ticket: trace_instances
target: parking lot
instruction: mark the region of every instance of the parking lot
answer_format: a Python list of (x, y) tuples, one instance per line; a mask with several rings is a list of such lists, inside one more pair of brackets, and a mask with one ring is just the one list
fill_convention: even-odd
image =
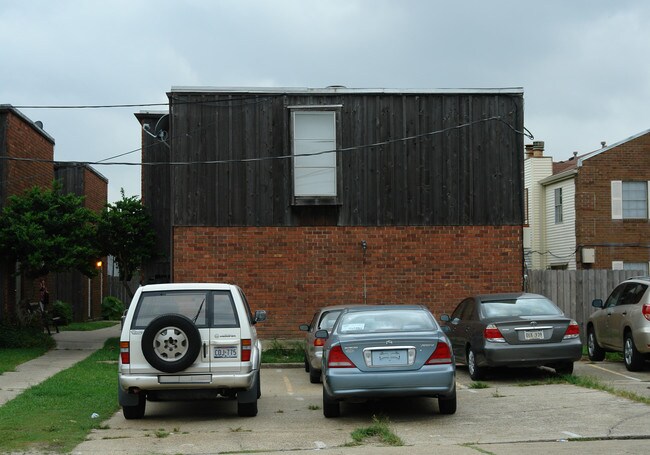
[[(435, 399), (406, 399), (377, 402), (344, 404), (340, 419), (325, 419), (322, 414), (321, 385), (309, 383), (308, 375), (300, 368), (265, 368), (262, 372), (262, 397), (259, 402), (259, 415), (253, 418), (238, 418), (235, 401), (175, 403), (149, 403), (144, 420), (126, 421), (120, 411), (104, 422), (105, 428), (94, 432), (73, 451), (77, 454), (96, 453), (270, 453), (318, 450), (324, 453), (433, 453), (436, 446), (451, 454), (492, 453), (496, 454), (533, 453), (645, 453), (650, 437), (650, 406), (622, 398), (609, 393), (565, 384), (523, 385), (543, 382), (551, 373), (541, 369), (518, 371), (514, 374), (500, 373), (484, 381), (489, 387), (479, 389), (469, 387), (472, 383), (464, 366), (459, 366), (457, 379), (459, 404), (457, 414), (449, 416), (439, 415)], [(621, 363), (602, 363), (578, 362), (575, 374), (597, 377), (602, 383), (650, 397), (650, 369), (637, 373), (628, 373)], [(350, 434), (354, 429), (371, 426), (373, 415), (388, 419), (391, 430), (404, 441), (405, 448), (381, 447), (375, 440), (358, 447), (345, 446), (352, 441)]]

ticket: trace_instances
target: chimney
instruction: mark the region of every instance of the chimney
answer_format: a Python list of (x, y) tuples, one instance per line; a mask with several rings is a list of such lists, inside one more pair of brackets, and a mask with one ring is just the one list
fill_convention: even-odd
[(534, 157), (533, 156), (533, 144), (526, 144), (525, 147), (525, 157), (526, 159)]
[(534, 141), (532, 146), (533, 152), (533, 157), (539, 158), (544, 156), (544, 141)]

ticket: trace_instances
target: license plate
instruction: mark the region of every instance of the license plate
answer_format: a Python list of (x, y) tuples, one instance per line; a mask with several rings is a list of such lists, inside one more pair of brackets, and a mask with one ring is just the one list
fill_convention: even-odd
[(378, 350), (372, 352), (372, 365), (375, 366), (400, 365), (407, 365), (408, 360), (407, 357), (407, 350)]
[(527, 340), (543, 340), (544, 336), (543, 331), (538, 330), (536, 331), (525, 331), (524, 334), (524, 339)]
[(237, 358), (238, 351), (236, 346), (225, 346), (223, 347), (218, 347), (214, 348), (214, 358)]

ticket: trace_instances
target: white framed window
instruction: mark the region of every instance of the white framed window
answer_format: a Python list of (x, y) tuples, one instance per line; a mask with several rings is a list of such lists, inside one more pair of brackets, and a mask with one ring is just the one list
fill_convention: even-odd
[(633, 270), (642, 271), (643, 275), (648, 276), (650, 269), (650, 263), (646, 262), (632, 262), (616, 261), (612, 261), (612, 270)]
[(611, 181), (611, 188), (612, 214), (612, 219), (648, 219), (649, 208), (648, 187), (648, 182), (644, 181)]
[(332, 198), (337, 196), (337, 155), (335, 151), (337, 147), (336, 110), (330, 110), (300, 109), (296, 108), (291, 110), (293, 170), (294, 196), (300, 198)]
[(563, 211), (562, 192), (562, 188), (556, 188), (554, 191), (554, 197), (555, 219), (555, 224), (559, 224), (563, 222)]

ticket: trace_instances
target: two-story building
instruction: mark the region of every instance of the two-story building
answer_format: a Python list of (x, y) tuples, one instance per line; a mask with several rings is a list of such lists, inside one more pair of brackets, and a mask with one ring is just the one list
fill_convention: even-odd
[(526, 148), (525, 170), (526, 190), (528, 196), (528, 226), (525, 230), (525, 254), (528, 265), (533, 268), (600, 269), (627, 269), (644, 271), (647, 275), (650, 259), (650, 230), (648, 184), (650, 180), (650, 130), (648, 130), (608, 146), (603, 143), (601, 148), (580, 156), (576, 153), (570, 160), (555, 163), (543, 154), (543, 143), (534, 143)]
[(142, 201), (151, 211), (160, 241), (161, 258), (145, 266), (144, 282), (223, 281), (241, 285), (254, 307), (268, 310), (269, 321), (258, 328), (264, 335), (282, 338), (296, 337), (298, 324), (308, 322), (317, 307), (336, 304), (420, 303), (437, 313), (450, 310), (466, 295), (481, 292), (517, 291), (522, 289), (523, 159), (523, 93), (522, 89), (434, 90), (347, 89), (339, 86), (323, 88), (171, 88), (168, 113), (136, 113), (142, 128)]

